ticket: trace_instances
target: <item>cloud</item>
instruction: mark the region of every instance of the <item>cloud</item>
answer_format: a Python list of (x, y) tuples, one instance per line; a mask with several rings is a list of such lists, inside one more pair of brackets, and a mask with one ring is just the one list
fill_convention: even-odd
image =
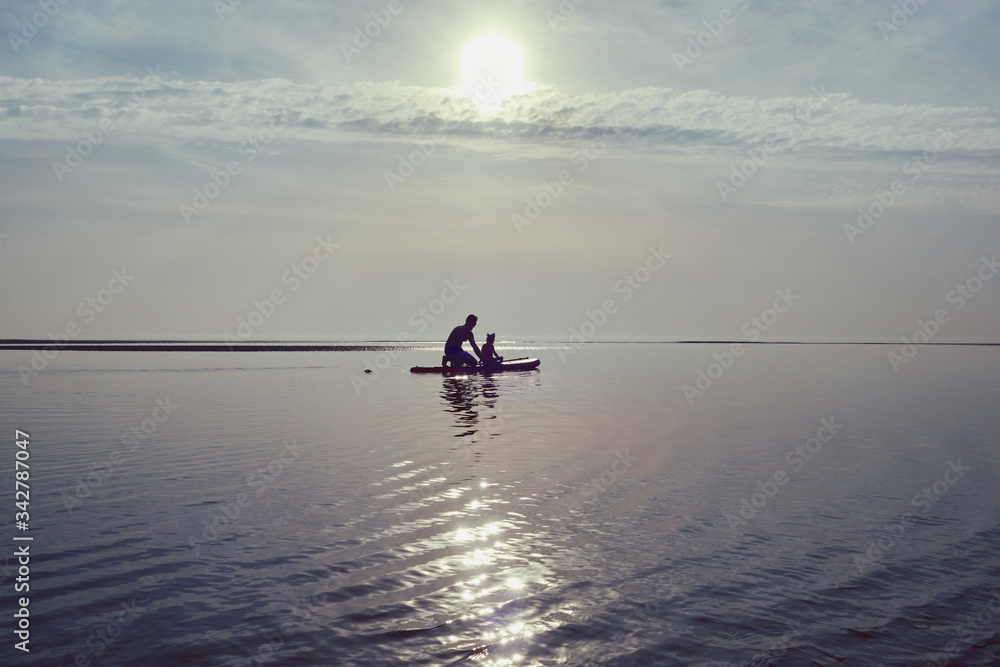
[(399, 139), (436, 134), (444, 141), (487, 140), (531, 143), (534, 148), (609, 135), (640, 150), (714, 154), (768, 143), (785, 152), (822, 157), (862, 157), (927, 150), (945, 130), (955, 135), (952, 156), (992, 160), (1000, 154), (1000, 130), (996, 113), (990, 109), (866, 104), (846, 94), (827, 94), (819, 89), (807, 97), (756, 100), (702, 90), (685, 92), (653, 87), (598, 94), (568, 94), (538, 83), (491, 114), (484, 114), (456, 88), (419, 87), (395, 82), (365, 82), (335, 86), (297, 83), (281, 79), (229, 82), (179, 80), (151, 69), (146, 77), (109, 77), (64, 81), (0, 77), (0, 134), (9, 139), (71, 141), (105, 122), (133, 139), (240, 141), (280, 114), (289, 137), (324, 142), (364, 139)]

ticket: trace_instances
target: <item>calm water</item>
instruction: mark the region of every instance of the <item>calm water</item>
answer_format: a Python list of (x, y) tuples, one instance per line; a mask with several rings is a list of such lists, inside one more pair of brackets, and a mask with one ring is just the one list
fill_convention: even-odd
[[(31, 352), (0, 351), (4, 478), (14, 477), (15, 427), (31, 435), (31, 656), (13, 650), (11, 634), (14, 528), (4, 549), (4, 664), (179, 665), (925, 665), (996, 665), (1000, 659), (1000, 410), (1000, 347), (927, 347), (895, 374), (881, 346), (756, 346), (726, 369), (709, 367), (721, 345), (605, 344), (560, 354), (558, 347), (501, 347), (505, 356), (539, 356), (539, 372), (448, 379), (408, 374), (408, 366), (439, 361), (434, 350), (406, 350), (379, 374), (363, 375), (377, 353), (91, 353), (65, 351), (26, 388), (14, 370)], [(681, 385), (694, 385), (699, 369), (722, 376), (689, 403)], [(4, 523), (11, 527), (15, 509), (8, 499)]]

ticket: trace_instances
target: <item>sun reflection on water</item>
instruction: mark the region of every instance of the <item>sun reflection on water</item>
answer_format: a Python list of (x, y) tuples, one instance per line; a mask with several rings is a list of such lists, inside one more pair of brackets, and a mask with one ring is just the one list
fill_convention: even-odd
[[(518, 501), (515, 485), (474, 477), (480, 470), (470, 470), (472, 478), (464, 489), (475, 493), (453, 498), (448, 502), (462, 505), (437, 515), (451, 522), (452, 529), (442, 535), (452, 551), (454, 570), (463, 578), (452, 585), (461, 609), (453, 621), (465, 625), (465, 630), (448, 637), (447, 642), (455, 648), (470, 652), (470, 662), (486, 665), (522, 665), (534, 635), (545, 630), (544, 624), (532, 623), (531, 600), (533, 593), (545, 587), (545, 566), (540, 563), (537, 538), (528, 531), (531, 525), (528, 515), (505, 508)], [(471, 377), (467, 379), (450, 378), (443, 383), (442, 392), (446, 409), (476, 461), (500, 455), (490, 447), (503, 433), (487, 433), (480, 429), (484, 416), (499, 411), (504, 387), (500, 381)], [(502, 425), (494, 420), (492, 430), (499, 430)]]

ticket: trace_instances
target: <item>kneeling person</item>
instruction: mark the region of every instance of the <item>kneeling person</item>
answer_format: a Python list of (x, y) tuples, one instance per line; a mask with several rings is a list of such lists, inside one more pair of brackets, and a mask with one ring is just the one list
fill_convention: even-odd
[(467, 340), (478, 358), (482, 359), (482, 354), (475, 341), (472, 330), (476, 325), (479, 319), (471, 313), (467, 318), (465, 324), (455, 327), (450, 334), (445, 345), (445, 360), (449, 361), (452, 366), (477, 366), (477, 360), (469, 353), (462, 349), (462, 344)]

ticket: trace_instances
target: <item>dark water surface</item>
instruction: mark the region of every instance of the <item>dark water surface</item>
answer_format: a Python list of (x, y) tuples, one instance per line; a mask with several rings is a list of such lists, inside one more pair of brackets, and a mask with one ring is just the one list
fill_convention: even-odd
[[(927, 347), (894, 373), (884, 346), (761, 346), (729, 361), (720, 345), (607, 345), (569, 350), (552, 345), (500, 350), (506, 356), (539, 356), (540, 371), (464, 378), (410, 375), (408, 366), (440, 361), (435, 351), (394, 350), (390, 368), (366, 375), (362, 368), (375, 368), (375, 350), (287, 353), (63, 352), (26, 387), (15, 368), (32, 360), (28, 350), (0, 351), (7, 548), (3, 549), (4, 664), (83, 665), (927, 665), (1000, 664), (1000, 407), (1000, 347)], [(16, 536), (30, 536), (30, 655), (12, 648)], [(30, 433), (30, 530), (13, 528), (14, 429)]]

